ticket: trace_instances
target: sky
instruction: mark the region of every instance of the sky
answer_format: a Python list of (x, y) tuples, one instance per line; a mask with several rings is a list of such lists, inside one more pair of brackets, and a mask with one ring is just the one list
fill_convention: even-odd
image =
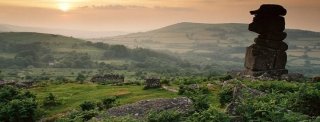
[(6, 24), (22, 26), (53, 28), (99, 31), (130, 31), (134, 32), (139, 31), (147, 31), (177, 23), (182, 22), (211, 23), (251, 23), (253, 16), (249, 14), (250, 10), (258, 9), (261, 4), (279, 4), (283, 6), (287, 9), (288, 13), (286, 16), (286, 24), (287, 28), (291, 28), (307, 30), (320, 31), (320, 0), (0, 0), (0, 24)]

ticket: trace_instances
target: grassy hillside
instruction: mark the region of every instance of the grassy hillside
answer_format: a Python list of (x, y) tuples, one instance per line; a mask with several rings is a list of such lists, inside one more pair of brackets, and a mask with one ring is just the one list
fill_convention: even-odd
[[(114, 44), (122, 44), (133, 48), (138, 47), (148, 48), (156, 50), (165, 50), (177, 53), (183, 58), (195, 64), (212, 65), (226, 69), (232, 67), (238, 69), (242, 69), (244, 60), (245, 50), (246, 47), (254, 43), (254, 39), (258, 36), (253, 32), (248, 31), (248, 24), (213, 24), (191, 23), (179, 23), (148, 32), (135, 33), (111, 38), (96, 39), (93, 41), (101, 41)], [(303, 72), (311, 75), (320, 73), (320, 71), (312, 69), (320, 67), (320, 33), (316, 32), (292, 29), (287, 29), (288, 36), (285, 42), (289, 44), (287, 68), (292, 70), (294, 72)]]
[(145, 72), (170, 73), (181, 73), (179, 71), (186, 70), (186, 68), (193, 69), (188, 63), (175, 56), (147, 49), (140, 48), (130, 49), (122, 45), (111, 45), (99, 42), (100, 43), (94, 43), (79, 39), (59, 35), (25, 32), (9, 32), (7, 33), (0, 33), (0, 69), (4, 72), (3, 74), (9, 77), (25, 77), (29, 75), (36, 75), (45, 74), (49, 77), (55, 76), (61, 74), (67, 77), (71, 76), (75, 77), (80, 72), (84, 72), (91, 76), (99, 73), (124, 72), (140, 72), (141, 75)]
[(135, 102), (146, 99), (159, 98), (170, 98), (178, 96), (174, 93), (159, 89), (149, 90), (143, 90), (143, 86), (111, 86), (101, 85), (89, 83), (84, 84), (68, 83), (70, 84), (50, 85), (43, 87), (38, 87), (30, 89), (33, 93), (37, 94), (38, 102), (42, 103), (46, 96), (50, 93), (54, 94), (58, 98), (62, 105), (52, 108), (51, 107), (47, 116), (52, 116), (56, 114), (61, 113), (67, 112), (74, 109), (77, 109), (81, 103), (88, 100), (97, 102), (103, 98), (113, 96), (117, 96), (118, 98), (119, 105), (121, 105)]

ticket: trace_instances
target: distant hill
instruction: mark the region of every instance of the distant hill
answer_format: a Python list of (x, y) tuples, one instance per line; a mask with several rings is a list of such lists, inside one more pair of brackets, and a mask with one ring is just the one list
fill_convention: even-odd
[(11, 68), (20, 69), (29, 67), (44, 68), (91, 68), (95, 69), (100, 68), (105, 68), (109, 70), (133, 70), (138, 71), (142, 69), (146, 71), (153, 71), (162, 72), (161, 70), (168, 72), (168, 70), (177, 72), (173, 70), (178, 68), (187, 63), (174, 56), (142, 48), (129, 49), (122, 45), (112, 45), (101, 43), (95, 43), (75, 38), (52, 34), (48, 34), (27, 32), (7, 32), (5, 33), (0, 33), (0, 69), (7, 68)]
[[(253, 32), (248, 31), (248, 25), (246, 24), (231, 23), (225, 24), (214, 24), (192, 23), (183, 22), (151, 31), (138, 33), (134, 33), (126, 35), (107, 38), (102, 38), (94, 39), (94, 41), (100, 41), (113, 44), (122, 44), (132, 48), (136, 47), (140, 47), (158, 50), (165, 50), (177, 53), (178, 54), (187, 60), (197, 64), (202, 64), (206, 65), (209, 64), (231, 66), (242, 69), (243, 65), (243, 59), (246, 47), (254, 43), (254, 39), (258, 36)], [(300, 72), (315, 72), (320, 73), (317, 71), (308, 71), (314, 67), (320, 67), (320, 33), (311, 31), (292, 29), (287, 29), (288, 36), (285, 42), (289, 43), (288, 58), (288, 69), (295, 69)]]
[(33, 32), (44, 33), (57, 34), (61, 35), (70, 36), (78, 38), (93, 38), (104, 37), (108, 37), (120, 35), (128, 34), (128, 32), (114, 31), (89, 31), (77, 30), (59, 29), (45, 28), (35, 27), (31, 27), (17, 26), (5, 24), (0, 24), (0, 32)]

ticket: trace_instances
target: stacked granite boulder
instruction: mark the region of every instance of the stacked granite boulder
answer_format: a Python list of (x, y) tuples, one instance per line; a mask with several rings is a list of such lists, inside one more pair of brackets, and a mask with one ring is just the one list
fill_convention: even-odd
[(256, 42), (247, 48), (245, 59), (245, 69), (244, 75), (259, 76), (266, 73), (270, 75), (276, 76), (280, 76), (289, 72), (285, 68), (287, 60), (287, 55), (285, 51), (288, 49), (288, 45), (283, 41), (287, 35), (284, 31), (285, 29), (285, 20), (283, 16), (285, 16), (287, 12), (286, 9), (279, 5), (267, 4), (263, 4), (259, 9), (254, 11), (250, 11), (251, 15), (255, 15), (253, 22), (249, 26), (249, 30), (257, 33), (260, 35), (253, 41)]

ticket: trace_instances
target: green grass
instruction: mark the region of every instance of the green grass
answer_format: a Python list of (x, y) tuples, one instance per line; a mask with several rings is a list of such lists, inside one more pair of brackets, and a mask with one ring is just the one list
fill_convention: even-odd
[(45, 87), (36, 87), (29, 90), (33, 93), (36, 94), (38, 103), (42, 103), (43, 99), (50, 93), (53, 93), (63, 104), (47, 110), (48, 114), (47, 116), (55, 116), (53, 115), (64, 113), (74, 109), (78, 109), (80, 104), (85, 101), (98, 101), (103, 98), (109, 96), (118, 96), (119, 98), (118, 100), (120, 105), (136, 102), (142, 100), (156, 98), (170, 98), (177, 97), (176, 93), (169, 92), (161, 89), (143, 90), (143, 86), (114, 86), (100, 85), (91, 83), (79, 84), (71, 83), (66, 84), (56, 85), (49, 85)]

